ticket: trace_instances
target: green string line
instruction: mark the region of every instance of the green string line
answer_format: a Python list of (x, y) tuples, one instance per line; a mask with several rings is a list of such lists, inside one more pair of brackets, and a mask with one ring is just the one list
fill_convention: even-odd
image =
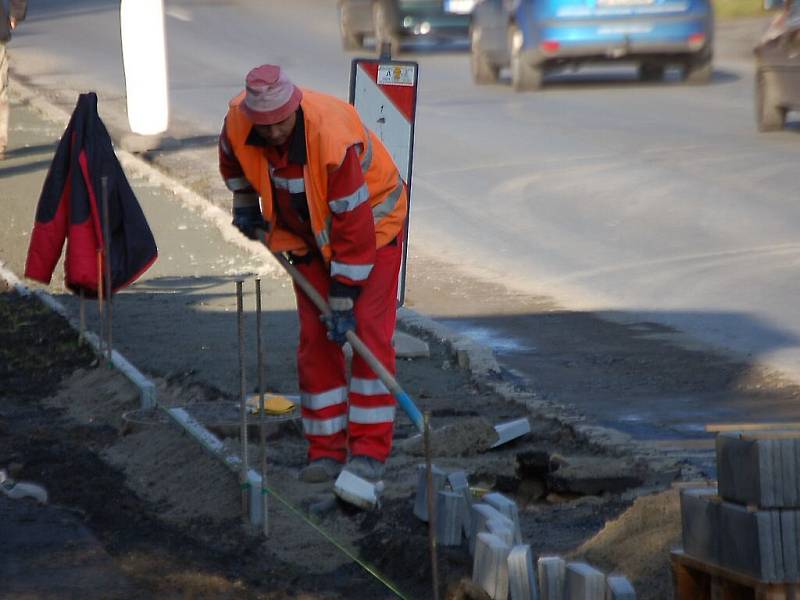
[(291, 512), (298, 517), (326, 539), (330, 543), (396, 595), (403, 600), (412, 600), (406, 596), (390, 581), (384, 576), (352, 552), (323, 529), (308, 518), (288, 501), (283, 498), (267, 485), (262, 488), (262, 494), (268, 494), (273, 496), (287, 508)]

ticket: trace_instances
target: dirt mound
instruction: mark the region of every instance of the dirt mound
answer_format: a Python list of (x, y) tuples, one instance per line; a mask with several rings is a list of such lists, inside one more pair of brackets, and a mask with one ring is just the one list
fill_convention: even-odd
[(630, 579), (640, 600), (662, 600), (673, 596), (669, 560), (669, 551), (680, 544), (681, 534), (680, 499), (678, 489), (671, 489), (663, 492), (637, 498), (632, 506), (615, 520), (608, 522), (600, 532), (577, 549), (574, 555), (608, 572), (620, 572)]
[[(431, 428), (430, 436), (431, 454), (436, 457), (449, 457), (470, 456), (488, 451), (498, 439), (498, 435), (492, 424), (487, 419), (480, 417), (472, 417), (435, 429)], [(398, 444), (398, 449), (413, 456), (424, 456), (424, 450), (423, 435), (416, 435)]]

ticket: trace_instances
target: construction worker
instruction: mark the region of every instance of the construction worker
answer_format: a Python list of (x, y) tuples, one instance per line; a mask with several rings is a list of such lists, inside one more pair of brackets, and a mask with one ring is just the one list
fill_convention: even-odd
[(392, 374), (396, 356), (391, 342), (396, 320), (396, 299), (408, 195), (394, 162), (377, 136), (365, 127), (353, 106), (331, 96), (295, 86), (278, 65), (261, 65), (247, 73), (245, 90), (231, 100), (219, 141), (220, 172), (233, 196), (233, 223), (246, 237), (257, 239), (260, 230), (266, 231), (266, 243), (272, 251), (283, 252), (329, 303), (333, 315), (324, 323), (311, 299), (295, 284), (300, 330), (297, 363), (304, 433), (308, 443), (308, 464), (299, 475), (304, 482), (322, 482), (334, 479), (343, 467), (365, 480), (379, 481), (391, 449), (396, 400), (362, 358), (354, 355), (348, 384), (343, 350), (347, 331), (353, 330)]
[(0, 160), (4, 160), (6, 156), (8, 137), (9, 115), (8, 80), (8, 55), (7, 44), (11, 38), (12, 31), (16, 29), (18, 22), (25, 19), (27, 8), (27, 0), (10, 0), (9, 10), (6, 12), (6, 0), (0, 0)]

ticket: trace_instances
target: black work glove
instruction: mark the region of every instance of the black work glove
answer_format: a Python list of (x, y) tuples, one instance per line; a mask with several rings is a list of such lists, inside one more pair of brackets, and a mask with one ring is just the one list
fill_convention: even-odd
[(329, 339), (341, 345), (347, 342), (347, 331), (356, 331), (356, 320), (354, 310), (354, 305), (360, 291), (358, 287), (350, 286), (334, 280), (331, 284), (328, 301), (331, 311), (330, 316), (325, 319)]
[(257, 229), (267, 230), (268, 226), (262, 215), (258, 201), (258, 197), (243, 199), (234, 196), (234, 203), (232, 211), (233, 218), (232, 223), (237, 228), (247, 237), (253, 240), (257, 240)]

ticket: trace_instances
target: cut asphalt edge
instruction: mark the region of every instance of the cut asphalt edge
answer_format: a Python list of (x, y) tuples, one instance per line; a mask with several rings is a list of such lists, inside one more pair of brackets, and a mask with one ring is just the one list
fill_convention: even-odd
[[(438, 341), (446, 347), (461, 368), (467, 371), (476, 386), (525, 407), (540, 419), (553, 421), (572, 432), (578, 440), (613, 456), (630, 455), (647, 460), (664, 460), (664, 452), (619, 430), (590, 423), (587, 418), (568, 406), (538, 399), (526, 380), (513, 371), (500, 366), (491, 348), (475, 341), (466, 335), (456, 333), (446, 326), (413, 310), (401, 307), (398, 311), (398, 323), (406, 330)], [(204, 197), (158, 169), (146, 160), (118, 146), (118, 140), (114, 140), (117, 157), (125, 170), (154, 184), (171, 191), (180, 202), (217, 228), (225, 241), (234, 245), (261, 259), (260, 274), (288, 278), (269, 251), (260, 242), (248, 240), (231, 224), (229, 214)], [(221, 460), (233, 471), (238, 473), (240, 458), (236, 455), (225, 455), (220, 441), (181, 409), (166, 409), (158, 404), (154, 384), (117, 351), (112, 351), (112, 364), (139, 389), (143, 408), (158, 406), (166, 411), (170, 418), (215, 457)], [(15, 76), (10, 72), (12, 98), (27, 104), (56, 125), (66, 127), (71, 115)], [(66, 319), (74, 329), (79, 330), (78, 322), (69, 316), (64, 306), (44, 290), (30, 290), (0, 261), (0, 275), (23, 296), (33, 295), (54, 311)], [(258, 525), (263, 517), (260, 501), (256, 501), (261, 488), (261, 476), (252, 469), (248, 473), (248, 483), (251, 490), (251, 524)], [(86, 331), (86, 338), (98, 355), (102, 355), (101, 340), (94, 334)], [(634, 498), (642, 493), (642, 489), (626, 492), (627, 497)]]

